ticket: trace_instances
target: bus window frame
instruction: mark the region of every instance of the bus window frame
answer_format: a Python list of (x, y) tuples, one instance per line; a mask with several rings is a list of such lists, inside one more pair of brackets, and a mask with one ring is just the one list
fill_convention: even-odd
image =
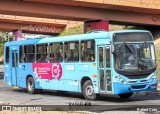
[[(50, 59), (48, 55), (50, 54), (50, 50), (49, 45), (50, 47), (49, 43), (39, 43), (40, 44), (35, 44), (35, 63), (39, 63), (37, 59), (37, 45), (45, 45), (46, 44), (47, 46), (47, 48), (45, 48), (49, 51), (47, 53), (46, 51), (47, 57), (48, 61), (49, 59), (48, 63), (50, 63)], [(46, 62), (41, 62), (44, 63)], [(43, 54), (42, 52), (41, 54)]]
[[(25, 53), (25, 57), (26, 55), (25, 50), (25, 46), (29, 46), (33, 45), (34, 49), (33, 48), (34, 54), (33, 52), (34, 56), (34, 62), (29, 61), (31, 62), (26, 62), (25, 59), (24, 59), (22, 63), (33, 63), (36, 61), (35, 58), (36, 60), (35, 55), (36, 57), (35, 52), (35, 47), (36, 49), (35, 44), (26, 44), (28, 45), (23, 45), (23, 57)], [(30, 52), (29, 54), (31, 54)]]
[[(63, 45), (64, 49), (63, 48), (64, 56), (64, 62), (67, 63), (79, 63), (80, 60), (80, 42), (79, 40), (74, 40), (76, 41), (65, 41)], [(66, 61), (65, 58), (66, 60), (65, 53), (65, 49), (64, 51), (65, 47), (65, 43), (75, 43), (78, 42), (79, 43), (78, 48), (78, 58), (79, 60), (77, 61)]]
[[(20, 45), (19, 48), (19, 63), (24, 63), (24, 45)], [(20, 56), (20, 47), (22, 47), (22, 54)], [(23, 56), (23, 61), (21, 61), (21, 59)]]
[(59, 63), (63, 63), (64, 61), (64, 42), (52, 42), (47, 44), (50, 46), (48, 46), (49, 48), (49, 59), (50, 61), (48, 62), (52, 63), (50, 59), (50, 55), (51, 53), (50, 54), (51, 45), (55, 44), (53, 43), (58, 43), (62, 44), (62, 53), (63, 61), (58, 61)]
[[(79, 58), (80, 62), (85, 63), (83, 62), (91, 63), (96, 61), (96, 48), (97, 50), (96, 46), (97, 48), (95, 39), (90, 39), (92, 40), (80, 40), (80, 46), (79, 44), (80, 48), (80, 60)], [(81, 54), (82, 50), (81, 49), (81, 45), (82, 41), (94, 41), (94, 49), (95, 47), (94, 52), (94, 61), (82, 61), (81, 56), (82, 58)]]
[[(7, 46), (5, 48), (5, 64), (9, 64), (10, 62), (10, 48), (11, 47)], [(8, 49), (8, 62), (7, 59), (7, 53), (6, 55), (7, 51), (7, 47)]]

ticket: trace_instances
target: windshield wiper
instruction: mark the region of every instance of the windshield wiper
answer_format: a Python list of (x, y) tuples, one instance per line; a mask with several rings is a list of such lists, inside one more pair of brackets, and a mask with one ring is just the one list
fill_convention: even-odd
[(124, 44), (127, 48), (127, 50), (128, 48), (130, 52), (134, 54), (135, 52), (128, 44), (124, 42)]

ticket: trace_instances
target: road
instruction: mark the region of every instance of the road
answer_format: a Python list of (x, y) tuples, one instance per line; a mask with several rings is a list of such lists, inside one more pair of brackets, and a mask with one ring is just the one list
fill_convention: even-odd
[[(3, 70), (3, 66), (4, 65), (0, 64), (0, 73), (3, 73), (4, 68)], [(1, 62), (0, 61), (0, 63), (1, 63)]]
[[(111, 109), (114, 108), (113, 110), (115, 110), (115, 108), (119, 109), (122, 106), (126, 105), (125, 109), (130, 108), (127, 106), (144, 105), (151, 105), (149, 106), (156, 105), (160, 105), (160, 91), (154, 92), (145, 92), (137, 94), (135, 93), (131, 98), (127, 99), (121, 99), (117, 96), (111, 95), (105, 95), (101, 96), (98, 100), (94, 101), (89, 101), (85, 100), (81, 94), (75, 93), (65, 92), (67, 93), (59, 93), (55, 91), (44, 91), (44, 92), (40, 94), (36, 94), (32, 95), (28, 94), (25, 89), (19, 89), (13, 88), (9, 86), (3, 82), (3, 68), (0, 64), (0, 104), (20, 105), (68, 105), (71, 103), (83, 103), (88, 102), (92, 105), (114, 105), (118, 107), (115, 107), (112, 106)], [(104, 110), (100, 112), (103, 113), (106, 111)], [(121, 106), (119, 107), (117, 106)]]

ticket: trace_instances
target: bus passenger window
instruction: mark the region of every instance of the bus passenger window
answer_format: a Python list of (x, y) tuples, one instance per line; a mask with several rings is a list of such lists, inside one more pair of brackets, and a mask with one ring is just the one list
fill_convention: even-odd
[(15, 63), (14, 53), (12, 53), (12, 67), (15, 67), (16, 66)]
[(81, 61), (92, 62), (90, 61), (95, 61), (95, 43), (92, 39), (91, 41), (81, 41)]
[(49, 52), (48, 44), (40, 44), (36, 46), (36, 52), (37, 50), (36, 57), (36, 61), (40, 63), (48, 63), (50, 61), (49, 58), (48, 52)]
[(69, 42), (65, 43), (65, 47), (64, 50), (65, 48), (64, 54), (65, 52), (65, 61), (69, 61), (71, 62), (75, 61), (73, 62), (79, 61), (79, 42), (75, 41), (77, 42)]
[(23, 51), (23, 47), (21, 45), (19, 48), (19, 60), (20, 64), (22, 62), (24, 62), (24, 57), (23, 54), (24, 56)]
[(103, 48), (101, 46), (99, 49), (99, 66), (100, 68), (104, 67), (104, 64), (103, 55), (104, 57), (103, 52)]
[(26, 62), (31, 63), (35, 61), (35, 46), (33, 45), (28, 45), (24, 46), (24, 52), (22, 60), (23, 60), (24, 57), (24, 62), (26, 63), (28, 63)]
[(63, 62), (63, 43), (52, 43), (54, 44), (50, 44), (50, 57), (49, 57), (51, 62)]
[(38, 62), (45, 63), (49, 62), (47, 56), (48, 55), (42, 54), (38, 60)]
[(8, 63), (9, 63), (9, 56), (10, 52), (9, 51), (9, 47), (6, 47), (5, 50), (5, 56), (6, 54), (5, 62)]
[(59, 53), (59, 56), (58, 61), (61, 62), (63, 61), (63, 53)]
[(110, 66), (110, 48), (108, 47), (106, 47), (106, 67), (109, 68)]
[(77, 52), (73, 52), (73, 61), (79, 61), (79, 53)]
[(65, 61), (72, 61), (71, 53), (70, 52), (66, 52), (65, 55)]

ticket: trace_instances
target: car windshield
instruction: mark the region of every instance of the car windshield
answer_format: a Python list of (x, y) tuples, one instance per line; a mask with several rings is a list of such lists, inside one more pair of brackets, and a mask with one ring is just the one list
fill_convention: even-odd
[(155, 68), (156, 66), (155, 59), (155, 55), (154, 46), (153, 44), (141, 43), (142, 44), (138, 43), (130, 44), (124, 43), (120, 43), (122, 44), (115, 44), (115, 52), (114, 56), (115, 62), (115, 69), (119, 70), (120, 71), (135, 72), (144, 71), (148, 71)]

